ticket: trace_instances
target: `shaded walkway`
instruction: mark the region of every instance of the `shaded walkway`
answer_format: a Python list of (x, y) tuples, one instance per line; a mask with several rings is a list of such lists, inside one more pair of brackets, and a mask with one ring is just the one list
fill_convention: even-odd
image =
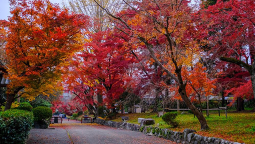
[(156, 137), (152, 136), (146, 136), (145, 134), (138, 132), (113, 128), (92, 123), (93, 124), (87, 123), (80, 123), (80, 121), (70, 120), (68, 121), (64, 119), (62, 124), (52, 124), (49, 129), (31, 129), (29, 137), (26, 144), (83, 144), (152, 144), (173, 143), (171, 141)]

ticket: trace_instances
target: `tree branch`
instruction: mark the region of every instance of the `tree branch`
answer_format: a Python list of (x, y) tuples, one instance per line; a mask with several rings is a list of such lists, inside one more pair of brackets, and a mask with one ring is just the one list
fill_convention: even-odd
[(248, 70), (251, 75), (252, 71), (252, 66), (240, 60), (235, 59), (235, 58), (221, 57), (220, 56), (220, 60), (227, 62), (228, 62), (239, 65), (240, 67), (244, 67), (247, 71)]

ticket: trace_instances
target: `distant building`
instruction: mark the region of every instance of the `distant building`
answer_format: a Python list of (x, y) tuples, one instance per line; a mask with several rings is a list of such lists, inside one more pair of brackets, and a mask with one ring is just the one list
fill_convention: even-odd
[(8, 83), (9, 85), (10, 81), (7, 79), (6, 79), (3, 77), (4, 73), (7, 73), (7, 69), (5, 65), (0, 61), (0, 87), (6, 87)]
[(62, 101), (66, 103), (71, 100), (71, 99), (73, 95), (70, 90), (66, 89), (63, 91), (63, 96)]

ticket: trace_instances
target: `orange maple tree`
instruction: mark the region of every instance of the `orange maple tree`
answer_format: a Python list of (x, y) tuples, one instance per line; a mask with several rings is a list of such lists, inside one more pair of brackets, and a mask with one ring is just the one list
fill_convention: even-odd
[(7, 95), (7, 101), (5, 109), (9, 109), (14, 99), (25, 94), (30, 99), (37, 96), (40, 93), (47, 93), (54, 89), (60, 77), (60, 71), (57, 67), (65, 62), (66, 58), (70, 57), (74, 52), (81, 49), (83, 40), (82, 33), (85, 29), (88, 22), (88, 17), (81, 15), (69, 13), (67, 9), (62, 9), (57, 5), (50, 3), (49, 0), (27, 0), (17, 1), (11, 0), (11, 16), (6, 27), (7, 38), (6, 39), (7, 43), (5, 47), (6, 54), (8, 58), (8, 73), (7, 77), (12, 81), (8, 87)]

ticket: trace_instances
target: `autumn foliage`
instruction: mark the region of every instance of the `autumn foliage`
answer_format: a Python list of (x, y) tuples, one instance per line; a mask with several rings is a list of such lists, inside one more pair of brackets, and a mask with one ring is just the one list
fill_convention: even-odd
[(90, 105), (98, 106), (98, 97), (103, 95), (104, 99), (101, 103), (103, 102), (110, 108), (118, 100), (120, 95), (124, 92), (129, 85), (131, 80), (129, 72), (131, 64), (134, 63), (134, 59), (130, 54), (128, 49), (123, 45), (124, 41), (121, 39), (113, 35), (110, 31), (104, 32), (98, 32), (94, 34), (89, 34), (90, 41), (85, 44), (82, 52), (75, 54), (70, 62), (72, 64), (65, 67), (68, 72), (64, 77), (66, 83), (75, 96), (74, 100), (87, 107), (88, 109)]
[(189, 0), (166, 0), (156, 1), (146, 0), (129, 2), (126, 8), (115, 14), (94, 1), (101, 10), (111, 18), (107, 26), (101, 26), (105, 21), (100, 16), (100, 21), (95, 21), (98, 17), (90, 18), (82, 14), (74, 14), (47, 1), (39, 0), (31, 1), (27, 0), (17, 1), (11, 0), (12, 15), (7, 22), (2, 22), (1, 29), (1, 38), (6, 40), (5, 50), (7, 58), (8, 75), (5, 75), (12, 81), (8, 88), (8, 103), (12, 102), (17, 94), (30, 99), (40, 94), (47, 95), (57, 90), (62, 90), (62, 86), (71, 91), (72, 99), (68, 104), (60, 101), (55, 101), (53, 110), (57, 108), (71, 114), (75, 109), (81, 111), (87, 109), (96, 114), (99, 106), (106, 106), (113, 109), (122, 102), (122, 94), (126, 92), (135, 94), (141, 97), (155, 89), (157, 98), (163, 91), (170, 92), (173, 98), (183, 100), (187, 106), (198, 118), (202, 129), (209, 129), (208, 125), (202, 113), (198, 111), (192, 102), (203, 101), (208, 95), (218, 95), (221, 91), (223, 96), (233, 94), (235, 99), (240, 98), (251, 99), (254, 94), (255, 85), (254, 38), (254, 26), (255, 20), (254, 13), (255, 5), (253, 0), (242, 1), (238, 0), (223, 0), (203, 2), (198, 10), (192, 7)]
[(11, 1), (11, 16), (6, 27), (7, 38), (6, 39), (7, 43), (5, 47), (6, 54), (8, 58), (8, 77), (11, 82), (8, 88), (9, 98), (13, 95), (15, 96), (21, 89), (25, 89), (19, 95), (25, 94), (27, 98), (31, 99), (41, 93), (46, 95), (56, 88), (57, 82), (60, 78), (61, 73), (58, 69), (59, 66), (65, 62), (66, 58), (68, 58), (76, 51), (81, 49), (83, 38), (81, 34), (87, 25), (86, 25), (88, 18), (82, 15), (68, 13), (67, 9), (61, 9), (59, 6), (51, 4), (48, 0), (36, 0), (34, 1), (24, 0), (22, 1)]
[(198, 13), (199, 19), (197, 24), (202, 33), (205, 33), (200, 37), (203, 39), (207, 39), (208, 41), (204, 43), (203, 47), (209, 52), (211, 59), (215, 59), (216, 63), (216, 69), (217, 67), (223, 76), (219, 76), (219, 82), (223, 84), (227, 94), (233, 94), (235, 98), (239, 97), (251, 99), (254, 94), (254, 54), (254, 29), (254, 25), (255, 19), (254, 14), (255, 4), (253, 0), (244, 0), (246, 1), (232, 0), (226, 1), (222, 0), (218, 0), (216, 4), (208, 7), (208, 9), (201, 9)]

